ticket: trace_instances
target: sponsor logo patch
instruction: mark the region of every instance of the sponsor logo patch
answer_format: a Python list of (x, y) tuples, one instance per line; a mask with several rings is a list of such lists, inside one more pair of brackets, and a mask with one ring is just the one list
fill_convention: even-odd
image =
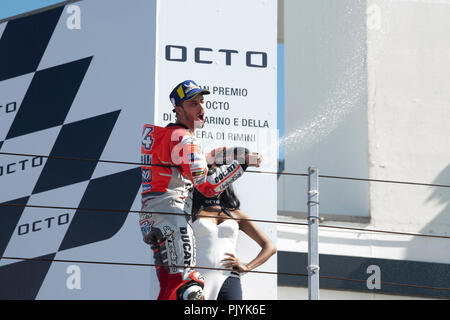
[(192, 177), (199, 177), (204, 175), (205, 173), (205, 171), (203, 170), (198, 170), (200, 171), (196, 171), (192, 172)]
[(145, 183), (150, 183), (152, 180), (152, 176), (151, 169), (142, 169), (142, 182)]
[(149, 233), (152, 229), (153, 223), (154, 222), (147, 219), (144, 220), (142, 220), (138, 223), (140, 224), (141, 231), (143, 235), (144, 236)]

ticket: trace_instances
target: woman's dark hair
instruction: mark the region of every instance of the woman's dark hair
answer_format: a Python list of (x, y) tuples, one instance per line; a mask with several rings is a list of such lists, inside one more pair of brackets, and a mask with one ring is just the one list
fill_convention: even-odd
[(210, 199), (219, 199), (221, 207), (231, 210), (235, 210), (240, 208), (240, 202), (234, 191), (232, 185), (229, 185), (226, 190), (221, 193), (219, 197), (213, 198), (207, 198), (202, 194), (194, 187), (192, 203), (192, 214), (195, 215), (204, 207), (205, 200)]
[(219, 198), (220, 198), (221, 205), (227, 209), (235, 210), (240, 208), (240, 202), (233, 189), (232, 185), (229, 185), (225, 191), (221, 193)]

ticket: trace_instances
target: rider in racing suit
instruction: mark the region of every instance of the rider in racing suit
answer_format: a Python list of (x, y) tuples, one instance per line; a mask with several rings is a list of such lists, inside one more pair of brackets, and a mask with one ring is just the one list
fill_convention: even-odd
[[(208, 90), (203, 90), (192, 81), (184, 81), (173, 90), (170, 96), (174, 109), (177, 109), (177, 120), (175, 124), (170, 124), (164, 128), (151, 125), (144, 125), (143, 137), (141, 149), (142, 159), (142, 210), (139, 221), (144, 241), (150, 245), (153, 251), (157, 273), (160, 284), (160, 292), (157, 300), (196, 300), (202, 297), (203, 279), (200, 274), (192, 269), (195, 264), (195, 245), (193, 233), (189, 220), (191, 212), (192, 200), (189, 196), (189, 191), (194, 187), (207, 197), (212, 197), (220, 194), (231, 183), (241, 176), (245, 170), (249, 161), (248, 154), (244, 155), (246, 161), (238, 161), (235, 153), (232, 160), (208, 172), (207, 158), (201, 151), (198, 143), (193, 135), (196, 125), (204, 123), (204, 107), (203, 94), (210, 94)], [(214, 158), (215, 149), (208, 155)]]

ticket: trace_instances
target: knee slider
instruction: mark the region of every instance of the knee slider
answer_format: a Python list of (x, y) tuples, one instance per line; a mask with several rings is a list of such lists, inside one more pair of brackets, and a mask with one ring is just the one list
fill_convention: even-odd
[(196, 271), (192, 271), (189, 275), (189, 279), (178, 288), (176, 292), (177, 300), (200, 300), (203, 294), (204, 282), (203, 277)]

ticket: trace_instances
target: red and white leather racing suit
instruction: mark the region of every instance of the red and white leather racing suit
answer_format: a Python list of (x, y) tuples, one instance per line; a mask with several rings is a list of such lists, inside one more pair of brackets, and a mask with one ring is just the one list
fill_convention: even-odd
[(160, 286), (158, 300), (197, 299), (202, 292), (193, 293), (194, 296), (186, 297), (186, 289), (193, 285), (203, 286), (202, 276), (191, 268), (195, 266), (195, 241), (190, 223), (190, 218), (192, 203), (189, 193), (194, 186), (207, 197), (212, 197), (218, 195), (231, 183), (241, 176), (247, 166), (236, 161), (223, 165), (209, 172), (205, 154), (201, 153), (200, 147), (197, 141), (182, 124), (170, 124), (165, 128), (152, 125), (144, 125), (141, 150), (142, 162), (142, 210), (139, 221), (144, 241), (150, 245), (152, 249)]

